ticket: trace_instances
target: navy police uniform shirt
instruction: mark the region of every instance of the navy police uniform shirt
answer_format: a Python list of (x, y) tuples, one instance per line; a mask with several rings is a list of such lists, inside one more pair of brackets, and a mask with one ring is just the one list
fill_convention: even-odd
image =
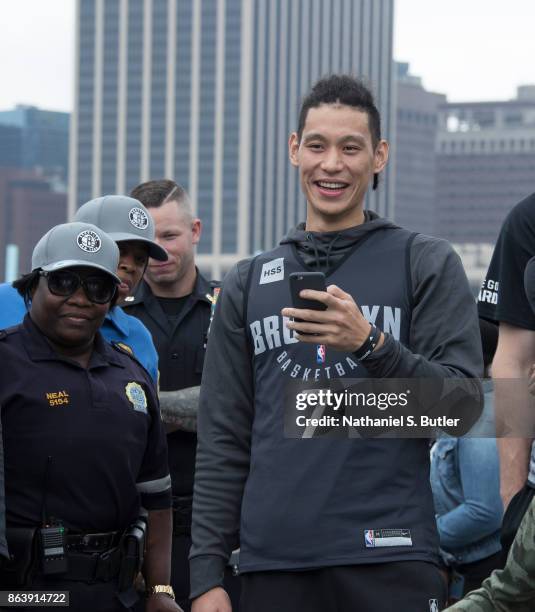
[(21, 325), (0, 333), (0, 402), (2, 413), (5, 467), (6, 515), (8, 525), (35, 525), (40, 523), (45, 495), (47, 516), (60, 520), (72, 531), (99, 532), (124, 529), (138, 516), (140, 503), (148, 510), (165, 509), (171, 506), (166, 441), (160, 417), (155, 387), (151, 377), (130, 355), (104, 341), (98, 333), (88, 368), (57, 354), (27, 314)]

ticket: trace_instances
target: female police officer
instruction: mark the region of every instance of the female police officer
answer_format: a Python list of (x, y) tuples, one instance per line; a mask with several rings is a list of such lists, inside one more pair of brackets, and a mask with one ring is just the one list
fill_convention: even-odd
[[(118, 306), (130, 300), (145, 271), (149, 257), (164, 262), (168, 256), (165, 250), (154, 241), (154, 223), (150, 215), (141, 202), (129, 197), (118, 195), (108, 195), (86, 202), (75, 212), (74, 221), (94, 224), (108, 234), (118, 245), (120, 254), (119, 263), (116, 273), (121, 282), (117, 291), (117, 306), (110, 309), (100, 330), (105, 339), (111, 342), (117, 342), (131, 350), (135, 356), (153, 377), (154, 381), (158, 382), (158, 356), (150, 333), (138, 318), (128, 315)], [(1, 283), (0, 288), (0, 328), (10, 327), (21, 323), (27, 310), (27, 306), (19, 293), (9, 283)]]
[(148, 510), (148, 533), (145, 558), (145, 579), (152, 592), (145, 609), (152, 612), (178, 610), (168, 583), (171, 533), (170, 512), (170, 491), (165, 436), (162, 430), (154, 384), (146, 371), (124, 351), (103, 341), (98, 330), (116, 295), (119, 279), (115, 274), (120, 253), (113, 239), (92, 224), (73, 223), (55, 226), (37, 243), (32, 256), (32, 271), (14, 284), (22, 295), (31, 295), (31, 309), (21, 325), (0, 333), (0, 398), (4, 445), (7, 539), (13, 562), (0, 570), (1, 590), (29, 590), (70, 592), (70, 609), (103, 612), (128, 609), (135, 598), (131, 586), (142, 548), (139, 529), (128, 529), (137, 519), (140, 503)]

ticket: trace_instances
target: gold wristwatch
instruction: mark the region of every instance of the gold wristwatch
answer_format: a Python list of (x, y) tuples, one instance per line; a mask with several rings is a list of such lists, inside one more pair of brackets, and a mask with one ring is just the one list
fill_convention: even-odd
[(161, 593), (166, 595), (174, 600), (175, 600), (175, 595), (172, 586), (168, 585), (155, 585), (150, 588), (148, 592), (148, 596)]

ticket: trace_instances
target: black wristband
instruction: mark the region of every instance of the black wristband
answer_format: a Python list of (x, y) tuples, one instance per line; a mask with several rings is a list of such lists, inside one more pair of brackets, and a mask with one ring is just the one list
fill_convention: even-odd
[(366, 339), (363, 343), (357, 350), (353, 352), (353, 355), (357, 360), (362, 361), (366, 359), (374, 350), (379, 342), (381, 336), (381, 332), (375, 325), (371, 324), (371, 328), (369, 333)]

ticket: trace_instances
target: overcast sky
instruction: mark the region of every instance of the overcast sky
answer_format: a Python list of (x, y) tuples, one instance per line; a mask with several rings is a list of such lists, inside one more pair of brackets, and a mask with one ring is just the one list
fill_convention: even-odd
[(516, 86), (524, 84), (535, 84), (535, 0), (395, 0), (395, 59), (410, 62), (412, 73), (423, 78), (423, 83), (426, 89), (446, 94), (450, 102), (510, 99), (516, 97)]
[[(396, 0), (395, 59), (411, 62), (411, 73), (422, 77), (424, 85), (429, 90), (447, 94), (450, 101), (496, 100), (514, 98), (517, 84), (535, 83), (535, 0)], [(7, 110), (19, 102), (53, 110), (71, 110), (73, 97), (74, 19), (75, 0), (0, 0), (0, 20), (3, 29), (0, 38), (0, 110)]]

